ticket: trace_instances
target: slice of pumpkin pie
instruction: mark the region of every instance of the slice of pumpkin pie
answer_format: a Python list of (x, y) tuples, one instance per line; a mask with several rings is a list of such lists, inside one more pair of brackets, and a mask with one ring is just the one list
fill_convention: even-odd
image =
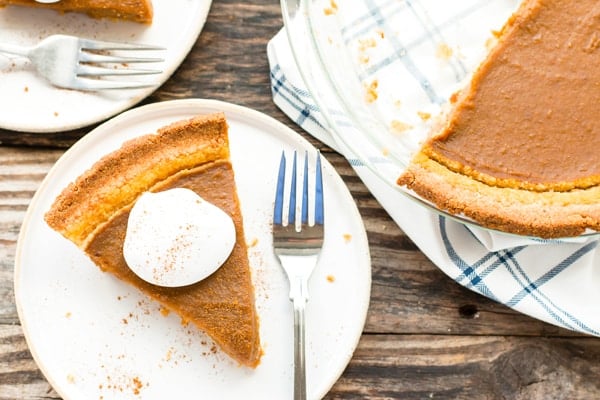
[[(82, 249), (101, 270), (136, 288), (182, 318), (183, 323), (192, 323), (209, 335), (226, 353), (243, 365), (254, 368), (259, 363), (261, 356), (258, 319), (239, 202), (229, 153), (227, 124), (223, 114), (217, 113), (177, 122), (159, 129), (157, 133), (139, 137), (126, 142), (117, 150), (103, 157), (62, 191), (44, 217), (50, 226)], [(230, 216), (235, 227), (235, 242), (232, 252), (220, 268), (200, 282), (180, 287), (159, 286), (143, 280), (130, 269), (123, 255), (123, 248), (130, 212), (137, 199), (145, 192), (159, 192), (174, 188), (189, 188), (203, 199), (218, 207)]]
[(501, 30), (496, 45), (475, 72), (469, 85), (457, 95), (446, 120), (424, 145), (398, 180), (398, 184), (407, 186), (419, 195), (451, 213), (466, 216), (487, 227), (516, 234), (550, 238), (576, 236), (588, 230), (600, 231), (600, 17), (600, 3), (596, 1), (525, 0)]
[(74, 12), (83, 13), (95, 18), (108, 18), (116, 20), (124, 20), (150, 24), (153, 18), (153, 9), (151, 0), (61, 0), (57, 2), (52, 2), (46, 3), (33, 0), (0, 0), (0, 7), (8, 5), (14, 5), (52, 9), (61, 12)]

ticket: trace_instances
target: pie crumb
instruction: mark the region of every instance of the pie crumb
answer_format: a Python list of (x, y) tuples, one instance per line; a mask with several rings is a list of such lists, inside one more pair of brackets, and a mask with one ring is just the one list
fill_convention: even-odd
[(378, 80), (373, 80), (370, 84), (366, 85), (365, 89), (366, 89), (365, 99), (368, 103), (372, 103), (377, 100), (378, 96), (377, 87), (378, 89)]
[(431, 117), (431, 113), (428, 112), (418, 111), (417, 114), (423, 121), (426, 121), (430, 119)]
[(140, 389), (144, 386), (138, 377), (134, 377), (132, 381), (133, 385), (133, 394), (135, 395), (139, 395), (140, 393)]
[(453, 50), (448, 45), (444, 43), (440, 43), (437, 47), (436, 52), (436, 57), (442, 60), (448, 60), (452, 57), (453, 53)]
[(338, 10), (338, 6), (335, 0), (330, 0), (330, 4), (329, 7), (324, 8), (324, 14), (327, 15), (332, 15), (336, 14)]
[(399, 120), (392, 120), (391, 123), (391, 128), (394, 133), (399, 134), (404, 132), (413, 128), (413, 126), (407, 123), (403, 122)]

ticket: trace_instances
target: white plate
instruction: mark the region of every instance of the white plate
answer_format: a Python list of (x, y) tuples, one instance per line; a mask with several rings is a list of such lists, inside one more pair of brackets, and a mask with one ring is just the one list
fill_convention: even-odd
[[(28, 209), (18, 242), (15, 271), (15, 291), (17, 308), (30, 349), (41, 370), (58, 393), (66, 399), (131, 399), (137, 390), (143, 399), (185, 398), (254, 399), (291, 399), (293, 384), (293, 321), (287, 281), (273, 254), (270, 227), (277, 169), (282, 150), (289, 152), (293, 149), (315, 155), (315, 149), (303, 138), (280, 123), (256, 111), (222, 102), (196, 99), (158, 103), (131, 110), (105, 123), (87, 135), (64, 154), (42, 183)], [(231, 152), (250, 251), (264, 353), (261, 364), (254, 370), (241, 367), (219, 351), (205, 335), (191, 327), (183, 327), (176, 315), (162, 316), (158, 306), (134, 289), (102, 272), (77, 248), (46, 225), (42, 218), (58, 193), (71, 181), (101, 156), (119, 147), (124, 140), (153, 131), (169, 122), (212, 111), (224, 111), (230, 125)], [(370, 258), (365, 230), (354, 202), (344, 183), (327, 161), (323, 160), (325, 193), (326, 237), (320, 261), (310, 281), (311, 296), (307, 311), (307, 376), (309, 397), (315, 399), (324, 396), (341, 374), (349, 361), (362, 333), (370, 296)]]
[(153, 0), (154, 19), (151, 25), (103, 19), (93, 19), (81, 14), (72, 13), (60, 14), (52, 10), (42, 10), (11, 6), (0, 8), (0, 38), (4, 42), (20, 45), (32, 45), (52, 34), (67, 34), (104, 40), (151, 44), (166, 47), (165, 51), (151, 53), (165, 58), (165, 62), (146, 64), (143, 68), (162, 69), (162, 74), (134, 78), (155, 84), (155, 87), (133, 90), (123, 90), (99, 92), (83, 92), (56, 88), (37, 75), (29, 61), (0, 53), (0, 110), (0, 128), (31, 132), (55, 132), (80, 128), (109, 118), (141, 101), (167, 80), (181, 63), (191, 49), (202, 29), (210, 8), (211, 0)]

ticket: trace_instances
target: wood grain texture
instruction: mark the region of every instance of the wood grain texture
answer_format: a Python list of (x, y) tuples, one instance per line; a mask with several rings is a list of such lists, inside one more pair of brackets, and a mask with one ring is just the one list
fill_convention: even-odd
[[(317, 146), (334, 166), (352, 192), (366, 226), (372, 259), (372, 296), (364, 333), (352, 361), (326, 398), (335, 399), (588, 399), (599, 397), (600, 340), (564, 330), (525, 316), (474, 293), (456, 284), (430, 262), (393, 222), (356, 175), (345, 159), (297, 128), (272, 102), (266, 53), (266, 43), (281, 28), (281, 15), (278, 2), (265, 0), (246, 2), (238, 0), (214, 0), (206, 25), (192, 51), (168, 82), (142, 103), (148, 103), (185, 98), (209, 98), (223, 100), (257, 109), (283, 122)], [(0, 400), (59, 399), (36, 366), (22, 332), (14, 302), (13, 271), (17, 237), (29, 202), (45, 175), (64, 150), (93, 127), (76, 131), (48, 134), (0, 131), (0, 218)]]
[(327, 398), (334, 399), (504, 399), (518, 400), (545, 399), (596, 399), (600, 384), (594, 380), (583, 378), (589, 373), (596, 374), (599, 368), (600, 342), (595, 339), (532, 338), (528, 337), (493, 336), (365, 335), (350, 364)]

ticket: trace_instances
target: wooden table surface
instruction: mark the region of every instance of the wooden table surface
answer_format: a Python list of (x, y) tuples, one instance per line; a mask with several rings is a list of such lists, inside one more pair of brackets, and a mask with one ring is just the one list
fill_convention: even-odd
[[(204, 29), (190, 54), (173, 76), (143, 103), (188, 98), (213, 98), (239, 104), (264, 112), (294, 129), (318, 147), (339, 172), (355, 198), (367, 230), (372, 259), (372, 296), (364, 333), (352, 360), (326, 399), (591, 399), (600, 397), (600, 340), (561, 329), (522, 315), (459, 286), (431, 263), (393, 222), (353, 172), (345, 159), (298, 129), (272, 102), (265, 44), (282, 26), (279, 4), (276, 0), (214, 0)], [(13, 267), (18, 233), (29, 202), (48, 170), (70, 145), (92, 128), (77, 131), (44, 135), (0, 130), (0, 399), (59, 399), (37, 368), (25, 341), (14, 304)]]

